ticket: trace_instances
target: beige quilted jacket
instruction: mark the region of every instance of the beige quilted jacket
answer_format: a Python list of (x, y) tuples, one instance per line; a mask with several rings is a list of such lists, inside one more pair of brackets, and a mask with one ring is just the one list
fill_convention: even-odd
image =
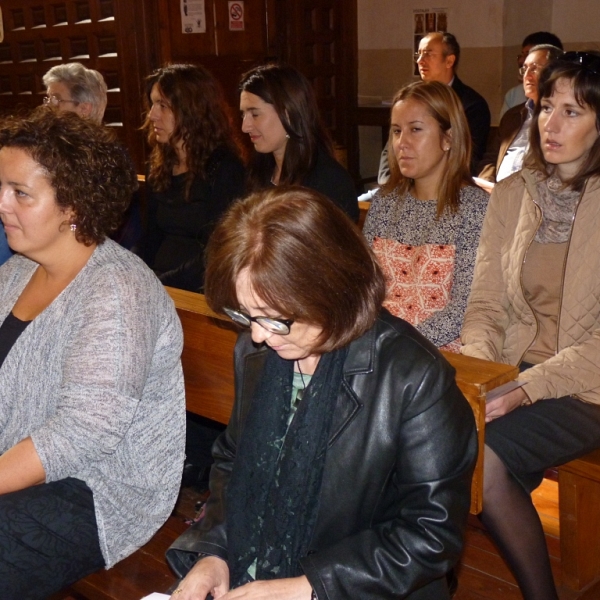
[[(521, 275), (527, 252), (541, 220), (541, 211), (536, 202), (536, 191), (532, 171), (524, 170), (497, 184), (492, 194), (483, 226), (472, 286), (461, 335), (464, 354), (498, 362), (517, 365), (535, 338), (538, 326), (533, 312), (523, 294)], [(564, 267), (563, 293), (561, 298), (555, 356), (521, 374), (518, 380), (527, 382), (525, 390), (532, 401), (574, 395), (585, 401), (600, 404), (600, 177), (589, 180), (576, 209)]]

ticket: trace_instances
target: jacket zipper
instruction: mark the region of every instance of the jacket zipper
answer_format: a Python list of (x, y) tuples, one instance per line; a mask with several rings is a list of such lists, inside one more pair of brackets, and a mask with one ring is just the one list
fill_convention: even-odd
[[(558, 355), (560, 323), (561, 318), (564, 289), (564, 279), (566, 271), (566, 265), (570, 247), (575, 219), (584, 194), (587, 186), (587, 181), (575, 207), (572, 219), (572, 224), (567, 243), (565, 254), (563, 261), (562, 278), (562, 283), (558, 309), (555, 346), (555, 353)], [(530, 345), (523, 352), (518, 362), (518, 366), (522, 361), (524, 356), (531, 347), (537, 338), (539, 331), (539, 321), (525, 294), (522, 280), (523, 274), (523, 269), (521, 267), (520, 280), (521, 290), (526, 303), (532, 312), (536, 321), (536, 333), (534, 338)], [(543, 217), (542, 211), (539, 205), (531, 195), (533, 202), (540, 211), (540, 217), (535, 232), (530, 240), (523, 259), (522, 266), (523, 267), (525, 263), (527, 253), (537, 233)]]
[(572, 218), (572, 224), (567, 243), (567, 246), (563, 262), (562, 281), (560, 298), (559, 299), (559, 303), (557, 319), (556, 340), (555, 351), (557, 355), (559, 351), (559, 337), (561, 316), (564, 291), (564, 281), (566, 270), (566, 265), (570, 248), (575, 220), (577, 213), (587, 186), (587, 181), (575, 207), (575, 209)]
[(538, 336), (540, 327), (538, 318), (529, 301), (525, 293), (523, 282), (523, 268), (526, 262), (526, 257), (541, 224), (543, 216), (541, 207), (540, 207), (531, 194), (530, 193), (533, 204), (537, 207), (539, 214), (537, 225), (530, 239), (524, 254), (520, 272), (519, 281), (522, 295), (526, 303), (534, 317), (536, 325), (536, 333), (530, 344), (525, 348), (517, 364), (518, 367), (522, 361), (524, 356), (534, 343)]

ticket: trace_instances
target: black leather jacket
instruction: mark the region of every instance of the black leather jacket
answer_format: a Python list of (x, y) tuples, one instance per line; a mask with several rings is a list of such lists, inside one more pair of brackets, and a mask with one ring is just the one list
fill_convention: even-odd
[[(423, 598), (439, 600), (448, 597), (443, 575), (455, 564), (461, 552), (464, 528), (470, 501), (470, 482), (477, 451), (477, 438), (471, 409), (454, 382), (454, 370), (428, 341), (408, 324), (383, 310), (372, 329), (350, 344), (332, 428), (323, 477), (319, 513), (309, 554), (300, 562), (319, 600)], [(216, 462), (211, 474), (211, 492), (205, 518), (180, 536), (166, 554), (172, 567), (182, 576), (189, 567), (185, 566), (185, 552), (217, 555), (227, 560), (225, 510), (222, 501), (249, 403), (268, 349), (254, 347), (248, 333), (241, 334), (235, 350), (236, 400), (229, 426), (213, 447)]]

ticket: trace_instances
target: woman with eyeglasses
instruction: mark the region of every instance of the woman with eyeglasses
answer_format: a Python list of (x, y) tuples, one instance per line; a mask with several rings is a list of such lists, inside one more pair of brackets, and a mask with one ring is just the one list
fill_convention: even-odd
[(63, 111), (74, 112), (83, 118), (88, 118), (101, 125), (107, 104), (107, 85), (101, 73), (93, 69), (89, 69), (77, 62), (55, 65), (43, 75), (43, 82), (46, 87), (46, 95), (43, 100), (44, 104), (54, 107), (59, 112)]
[(240, 84), (240, 108), (242, 119), (242, 131), (248, 134), (255, 150), (249, 166), (249, 188), (254, 191), (277, 185), (301, 185), (317, 191), (325, 195), (347, 213), (353, 221), (358, 222), (359, 214), (356, 190), (351, 176), (334, 157), (332, 144), (329, 134), (322, 121), (313, 88), (305, 76), (292, 66), (281, 64), (268, 64), (256, 67), (243, 75)]
[(600, 446), (600, 265), (600, 53), (568, 52), (541, 72), (539, 83), (539, 101), (535, 109), (524, 169), (499, 183), (493, 191), (483, 227), (472, 288), (462, 333), (463, 354), (520, 366), (521, 373), (513, 389), (486, 405), (486, 448), (482, 520), (510, 566), (526, 600), (558, 599), (541, 524), (529, 493), (539, 485), (547, 468), (565, 463)]
[(381, 309), (385, 281), (373, 254), (355, 226), (331, 201), (311, 190), (293, 187), (262, 191), (233, 206), (213, 234), (207, 252), (206, 293), (209, 306), (251, 330), (241, 333), (235, 351), (236, 399), (229, 426), (216, 443), (206, 516), (181, 536), (167, 554), (172, 566), (185, 577), (173, 595), (174, 600), (204, 600), (208, 593), (223, 600), (271, 598), (282, 600), (396, 598), (443, 600), (450, 597), (444, 575), (458, 559), (470, 496), (470, 479), (476, 453), (476, 438), (471, 409), (456, 387), (453, 370), (434, 347), (409, 324)]

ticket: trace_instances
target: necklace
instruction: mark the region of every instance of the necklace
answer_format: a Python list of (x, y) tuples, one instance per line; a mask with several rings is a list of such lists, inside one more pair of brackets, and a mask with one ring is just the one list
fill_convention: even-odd
[(299, 361), (296, 361), (299, 374), (302, 382), (303, 388), (298, 390), (296, 397), (296, 403), (298, 403), (302, 401), (307, 386), (304, 378), (304, 374), (303, 374), (300, 366)]

